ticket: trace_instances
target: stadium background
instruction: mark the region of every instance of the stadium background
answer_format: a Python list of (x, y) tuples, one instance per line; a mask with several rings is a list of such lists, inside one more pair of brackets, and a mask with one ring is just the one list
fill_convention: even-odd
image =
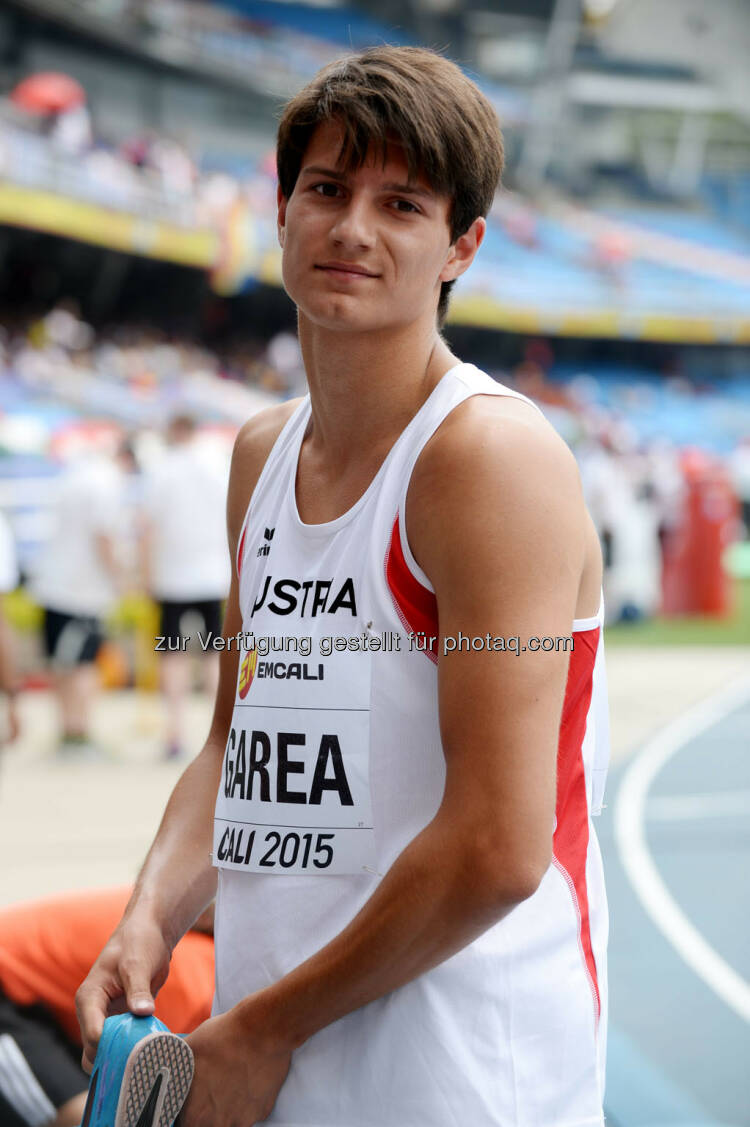
[[(159, 458), (164, 424), (179, 409), (200, 419), (204, 441), (225, 464), (237, 426), (263, 405), (305, 391), (292, 304), (282, 290), (275, 232), (274, 130), (279, 108), (324, 62), (358, 48), (381, 42), (423, 44), (445, 51), (478, 81), (496, 107), (506, 138), (507, 168), (479, 258), (455, 288), (446, 335), (455, 352), (536, 399), (576, 453), (608, 565), (605, 586), (614, 754), (606, 809), (599, 825), (611, 898), (611, 1027), (607, 1112), (614, 1127), (661, 1123), (750, 1124), (748, 964), (747, 813), (750, 806), (746, 677), (750, 634), (750, 9), (745, 0), (420, 0), (306, 4), (253, 0), (36, 0), (0, 9), (0, 505), (13, 529), (23, 582), (4, 598), (22, 684), (22, 736), (3, 755), (0, 789), (1, 904), (68, 888), (128, 880), (145, 851), (178, 768), (159, 759), (161, 719), (152, 606), (136, 585), (111, 614), (95, 723), (102, 760), (62, 763), (55, 753), (55, 715), (39, 640), (39, 613), (27, 586), (47, 536), (60, 467), (127, 434), (144, 465)], [(641, 839), (662, 875), (650, 908), (642, 879), (649, 862), (636, 848), (634, 789), (647, 761), (665, 764)], [(191, 701), (191, 752), (199, 749), (211, 706), (197, 691)], [(682, 916), (675, 931), (659, 917), (668, 887)], [(711, 949), (686, 942), (686, 923)]]

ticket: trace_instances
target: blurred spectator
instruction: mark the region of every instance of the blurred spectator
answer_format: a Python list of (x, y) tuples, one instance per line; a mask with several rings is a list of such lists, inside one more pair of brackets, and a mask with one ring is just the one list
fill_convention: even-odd
[(591, 265), (600, 272), (603, 279), (610, 282), (616, 287), (624, 286), (626, 279), (626, 269), (632, 257), (632, 252), (629, 239), (624, 232), (612, 228), (601, 232), (594, 238), (590, 260)]
[(71, 299), (58, 302), (55, 306), (42, 320), (44, 343), (48, 342), (71, 352), (90, 348), (94, 339), (94, 330), (80, 318), (80, 309), (77, 303)]
[[(173, 404), (176, 397), (202, 413), (205, 404), (192, 402), (191, 378), (197, 375), (219, 377), (237, 384), (254, 385), (276, 397), (290, 393), (285, 379), (269, 361), (260, 360), (266, 345), (246, 330), (225, 335), (220, 348), (215, 350), (197, 341), (167, 332), (152, 325), (115, 324), (95, 331), (81, 316), (79, 304), (73, 299), (62, 299), (44, 316), (37, 316), (4, 339), (0, 328), (0, 376), (9, 375), (28, 393), (53, 395), (57, 400), (91, 416), (108, 415), (118, 420), (149, 423), (156, 412), (149, 412), (150, 404), (163, 410)], [(230, 389), (213, 389), (209, 409), (210, 418), (229, 418), (239, 426), (261, 404), (249, 398), (241, 405)], [(287, 366), (295, 379), (305, 377), (295, 334), (284, 334), (289, 340), (280, 350), (280, 362)], [(114, 385), (138, 392), (138, 397), (119, 397)], [(0, 313), (7, 324), (9, 315)]]
[(2, 599), (4, 594), (15, 589), (19, 578), (13, 533), (5, 515), (0, 510), (0, 691), (4, 694), (6, 701), (6, 717), (4, 728), (0, 727), (0, 746), (5, 742), (13, 742), (19, 734), (19, 724), (17, 708), (17, 690), (14, 655), (14, 643), (11, 628), (5, 617)]
[(530, 249), (536, 249), (540, 244), (536, 214), (529, 206), (521, 205), (508, 208), (502, 220), (502, 226), (510, 238), (515, 242)]
[(646, 455), (648, 466), (648, 472), (658, 515), (660, 539), (681, 522), (686, 493), (686, 485), (680, 459), (680, 449), (667, 439), (663, 437), (649, 444)]
[(728, 459), (728, 467), (730, 478), (739, 499), (745, 539), (750, 540), (750, 435), (746, 435), (738, 444)]
[(44, 547), (32, 585), (32, 594), (44, 609), (44, 650), (52, 665), (61, 718), (61, 753), (90, 750), (90, 714), (98, 683), (95, 661), (103, 640), (101, 616), (109, 610), (126, 585), (119, 554), (126, 489), (126, 474), (135, 471), (135, 458), (129, 444), (122, 444), (114, 459), (99, 456), (80, 458), (62, 473), (53, 509), (54, 528)]
[(54, 117), (49, 134), (54, 148), (68, 155), (78, 157), (85, 153), (91, 147), (92, 137), (91, 116), (88, 108), (84, 103), (59, 113)]
[(280, 376), (289, 397), (307, 394), (307, 382), (298, 339), (295, 334), (287, 331), (283, 331), (276, 334), (268, 344), (266, 354), (268, 362), (271, 366), (272, 370)]
[(161, 179), (166, 194), (190, 195), (197, 177), (197, 170), (186, 150), (174, 140), (161, 136), (155, 140), (150, 149), (149, 164)]
[(207, 174), (198, 185), (198, 195), (196, 203), (196, 215), (198, 223), (212, 226), (220, 226), (239, 197), (239, 185), (235, 178), (225, 173), (216, 172)]
[[(226, 538), (225, 511), (228, 478), (226, 466), (200, 446), (193, 418), (181, 414), (172, 420), (167, 432), (168, 451), (147, 477), (143, 497), (142, 552), (145, 588), (160, 605), (161, 669), (162, 687), (167, 709), (167, 758), (180, 757), (182, 747), (184, 702), (189, 689), (188, 616), (194, 620), (204, 636), (221, 634), (221, 604), (228, 592), (231, 577)], [(213, 698), (218, 680), (218, 651), (199, 646), (205, 691)]]
[[(70, 1127), (81, 1122), (89, 1079), (80, 1066), (81, 1044), (74, 999), (76, 990), (120, 920), (132, 890), (126, 887), (69, 894), (0, 909), (0, 1124), (4, 1127), (37, 1127), (42, 1124)], [(213, 908), (203, 914), (173, 952), (168, 979), (156, 998), (156, 1015), (175, 1031), (189, 1033), (209, 1017), (214, 986)]]
[(176, 141), (152, 131), (147, 131), (135, 136), (121, 146), (120, 156), (134, 167), (151, 174), (155, 177), (155, 183), (160, 184), (167, 196), (181, 195), (186, 196), (191, 195), (198, 179), (197, 169), (187, 150)]
[(648, 477), (647, 464), (633, 451), (631, 438), (621, 429), (611, 427), (577, 446), (576, 453), (587, 504), (602, 544), (604, 564), (603, 586), (608, 622), (649, 617), (658, 611), (660, 599), (661, 558), (659, 536), (659, 516), (653, 488)]

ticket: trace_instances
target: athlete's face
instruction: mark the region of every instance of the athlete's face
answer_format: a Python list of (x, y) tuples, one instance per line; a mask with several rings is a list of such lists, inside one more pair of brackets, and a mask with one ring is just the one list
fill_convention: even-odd
[(361, 169), (349, 175), (336, 166), (342, 138), (340, 127), (332, 121), (317, 127), (304, 154), (298, 179), (289, 200), (278, 192), (278, 232), (282, 249), (282, 272), (285, 289), (307, 319), (323, 327), (348, 331), (369, 331), (409, 324), (423, 318), (434, 322), (442, 282), (454, 279), (469, 266), (484, 235), (485, 221), (478, 217), (467, 233), (451, 245), (449, 222), (450, 200), (435, 194), (422, 176), (409, 184), (408, 166), (401, 146), (389, 144), (385, 166), (380, 155), (371, 151)]

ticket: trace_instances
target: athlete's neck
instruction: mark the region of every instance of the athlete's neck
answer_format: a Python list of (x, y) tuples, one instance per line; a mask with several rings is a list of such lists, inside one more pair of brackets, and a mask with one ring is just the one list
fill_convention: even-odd
[(360, 334), (326, 330), (299, 315), (299, 339), (311, 397), (312, 419), (308, 440), (328, 464), (345, 466), (382, 446), (388, 448), (423, 404), (444, 373), (459, 362), (440, 337), (433, 323), (428, 331), (416, 332), (413, 324), (400, 331)]

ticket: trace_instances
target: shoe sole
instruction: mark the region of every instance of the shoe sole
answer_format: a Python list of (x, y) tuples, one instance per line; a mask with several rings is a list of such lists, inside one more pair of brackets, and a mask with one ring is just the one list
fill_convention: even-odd
[(186, 1099), (193, 1079), (194, 1067), (193, 1053), (186, 1041), (174, 1034), (163, 1032), (156, 1032), (144, 1038), (134, 1046), (127, 1060), (123, 1076), (114, 1127), (171, 1127)]

